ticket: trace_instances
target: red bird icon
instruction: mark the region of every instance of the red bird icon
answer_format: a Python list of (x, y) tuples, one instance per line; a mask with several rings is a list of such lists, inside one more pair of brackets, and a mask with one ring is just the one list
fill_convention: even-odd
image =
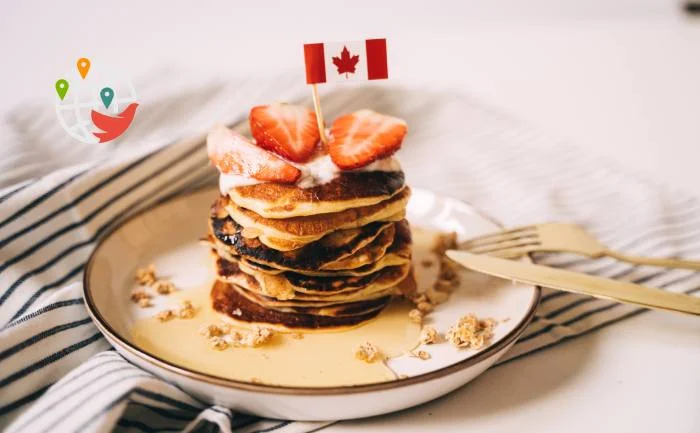
[(130, 105), (115, 117), (100, 113), (94, 110), (91, 110), (91, 118), (93, 123), (96, 127), (105, 132), (92, 132), (98, 138), (100, 143), (102, 143), (113, 140), (123, 134), (130, 125), (135, 115), (136, 109), (139, 105), (136, 103), (131, 103)]

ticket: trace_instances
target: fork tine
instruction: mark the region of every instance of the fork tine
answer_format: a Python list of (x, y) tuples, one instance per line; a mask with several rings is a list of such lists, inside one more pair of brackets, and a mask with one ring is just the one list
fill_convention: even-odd
[(473, 238), (466, 241), (461, 244), (459, 248), (464, 249), (484, 245), (517, 239), (523, 237), (528, 236), (532, 237), (537, 236), (537, 228), (534, 226), (524, 226), (510, 230), (492, 233)]
[(486, 254), (498, 251), (511, 250), (538, 245), (539, 241), (537, 237), (522, 237), (522, 238), (482, 245), (470, 248), (466, 248), (467, 251), (477, 254)]

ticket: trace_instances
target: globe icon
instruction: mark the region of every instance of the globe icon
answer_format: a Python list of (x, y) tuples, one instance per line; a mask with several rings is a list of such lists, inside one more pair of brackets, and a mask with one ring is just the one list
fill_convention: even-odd
[[(77, 68), (65, 74), (61, 78), (66, 81), (67, 90), (62, 98), (56, 94), (56, 112), (60, 125), (71, 136), (84, 144), (93, 144), (101, 141), (93, 134), (101, 131), (92, 122), (92, 111), (115, 117), (126, 108), (129, 104), (137, 102), (136, 92), (131, 82), (113, 71), (102, 69), (96, 64), (92, 64), (89, 68), (84, 78)], [(100, 93), (107, 88), (113, 92), (111, 100), (106, 106)]]

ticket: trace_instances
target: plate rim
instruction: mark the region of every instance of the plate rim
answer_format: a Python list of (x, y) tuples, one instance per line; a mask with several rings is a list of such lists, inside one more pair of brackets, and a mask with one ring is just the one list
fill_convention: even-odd
[[(259, 384), (221, 377), (187, 368), (146, 352), (124, 338), (108, 323), (96, 307), (92, 296), (88, 277), (90, 274), (98, 252), (103, 243), (129, 222), (149, 212), (178, 200), (197, 194), (209, 189), (216, 190), (212, 185), (201, 187), (155, 205), (142, 209), (122, 220), (99, 239), (89, 256), (83, 276), (83, 285), (82, 292), (88, 313), (95, 325), (112, 346), (116, 346), (136, 357), (157, 367), (192, 380), (204, 382), (208, 384), (244, 391), (250, 391), (269, 394), (297, 395), (310, 396), (345, 395), (394, 389), (431, 381), (471, 367), (496, 354), (518, 339), (533, 319), (541, 298), (542, 290), (540, 286), (533, 286), (534, 292), (527, 313), (511, 331), (489, 347), (459, 362), (428, 372), (405, 378), (400, 378), (390, 381), (367, 384), (332, 386), (328, 387), (308, 387)], [(467, 201), (450, 196), (440, 194), (425, 188), (412, 188), (417, 191), (424, 191), (445, 198), (461, 202), (468, 206), (476, 214), (501, 228), (505, 227), (496, 219)]]

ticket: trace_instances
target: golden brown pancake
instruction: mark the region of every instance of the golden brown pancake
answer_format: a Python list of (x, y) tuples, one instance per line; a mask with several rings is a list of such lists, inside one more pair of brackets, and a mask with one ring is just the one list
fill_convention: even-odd
[(315, 301), (313, 302), (300, 302), (292, 300), (281, 301), (274, 298), (267, 297), (238, 285), (232, 284), (238, 292), (252, 302), (267, 308), (279, 311), (286, 312), (338, 317), (345, 316), (353, 316), (371, 311), (377, 308), (381, 308), (384, 304), (376, 301), (381, 298), (389, 297), (396, 292), (388, 289), (375, 294), (366, 299), (330, 302)]
[[(242, 271), (237, 263), (217, 257), (216, 262), (217, 275), (219, 279), (270, 299), (270, 305), (279, 306), (321, 306), (333, 303), (371, 299), (395, 292), (395, 288), (407, 275), (410, 265), (389, 267), (365, 277), (351, 277), (354, 281), (346, 284), (347, 277), (338, 278), (308, 277), (294, 280), (313, 289), (311, 290), (302, 286), (295, 286), (288, 278), (288, 273), (274, 276), (259, 272), (252, 274), (248, 274)], [(273, 298), (278, 301), (291, 301), (287, 303), (273, 303)]]
[(280, 251), (266, 246), (258, 239), (243, 236), (245, 230), (228, 216), (220, 217), (221, 213), (214, 209), (211, 214), (210, 229), (219, 250), (227, 250), (233, 256), (240, 256), (263, 265), (286, 270), (343, 269), (355, 268), (378, 260), (393, 241), (394, 233), (394, 223), (374, 222), (357, 229), (349, 229), (332, 233), (313, 243), (292, 251)]
[(404, 211), (411, 191), (406, 187), (389, 199), (373, 205), (348, 209), (338, 212), (280, 219), (265, 218), (252, 211), (236, 205), (230, 199), (225, 206), (226, 210), (236, 223), (257, 233), (259, 239), (265, 244), (276, 249), (283, 249), (273, 240), (278, 238), (298, 244), (311, 243), (334, 231), (361, 227), (370, 223), (393, 218)]
[[(288, 251), (300, 248), (308, 244), (308, 242), (296, 240), (284, 239), (272, 236), (261, 236), (261, 241), (272, 248), (282, 251)], [(397, 222), (403, 220), (405, 217), (405, 209), (399, 212), (386, 218), (382, 218), (379, 222)], [(339, 230), (331, 233), (332, 234), (344, 231), (346, 230)], [(353, 229), (346, 229), (351, 230)]]
[(278, 183), (263, 183), (233, 188), (228, 193), (234, 203), (239, 206), (250, 210), (265, 218), (286, 218), (339, 212), (351, 208), (369, 206), (388, 199), (400, 191), (404, 186), (404, 172), (375, 172), (342, 172), (330, 182), (310, 188), (299, 188), (298, 186)]
[(374, 310), (358, 314), (354, 316), (332, 316), (316, 315), (298, 312), (288, 313), (266, 308), (249, 300), (235, 289), (233, 285), (218, 280), (214, 283), (211, 293), (212, 305), (215, 310), (230, 317), (231, 319), (252, 324), (258, 324), (278, 328), (300, 330), (317, 330), (322, 329), (351, 327), (376, 317), (389, 302), (389, 298), (372, 301), (378, 308)]

